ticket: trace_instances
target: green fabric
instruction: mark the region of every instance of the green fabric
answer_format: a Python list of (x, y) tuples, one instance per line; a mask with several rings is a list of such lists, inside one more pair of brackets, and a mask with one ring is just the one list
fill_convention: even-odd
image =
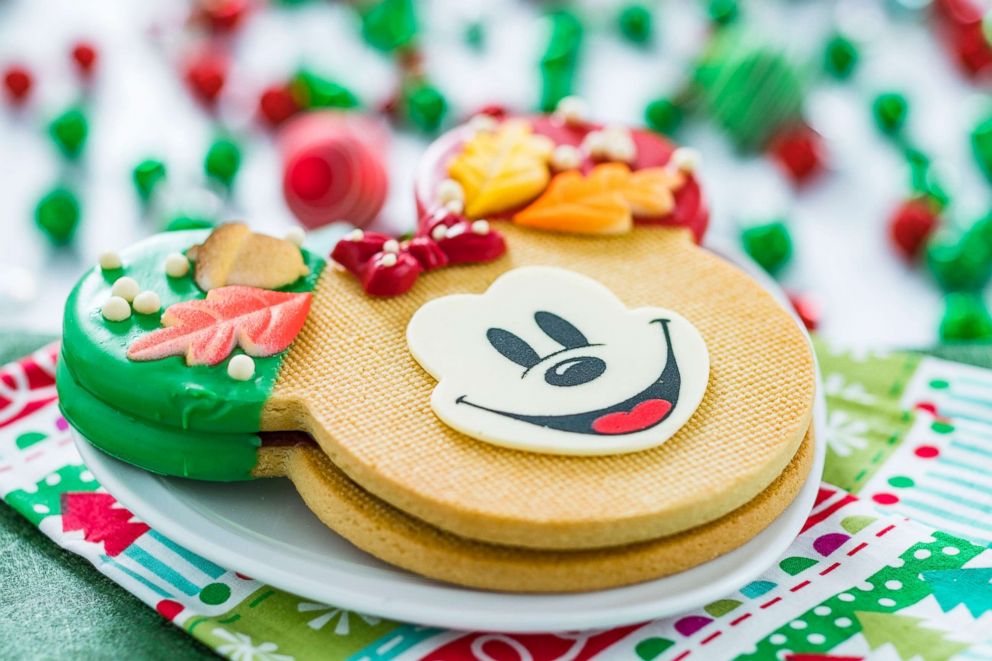
[[(207, 648), (175, 627), (168, 621), (92, 567), (86, 560), (55, 545), (37, 528), (10, 507), (0, 507), (0, 584), (4, 596), (0, 603), (0, 641), (4, 641), (0, 657), (31, 659), (45, 658), (80, 659), (101, 659), (125, 656), (132, 659), (206, 659), (215, 657)], [(0, 331), (0, 365), (14, 360), (52, 341), (55, 337), (28, 333)], [(48, 650), (48, 656), (42, 656), (39, 650)]]

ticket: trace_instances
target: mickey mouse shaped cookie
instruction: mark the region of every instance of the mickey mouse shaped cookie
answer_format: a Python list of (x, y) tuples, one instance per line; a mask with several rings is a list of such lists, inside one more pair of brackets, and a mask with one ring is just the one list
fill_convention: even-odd
[[(60, 393), (68, 419), (95, 445), (152, 471), (221, 480), (287, 475), (320, 520), (361, 548), (389, 562), (433, 578), (490, 589), (539, 591), (588, 590), (647, 580), (703, 562), (750, 540), (790, 503), (810, 468), (814, 367), (807, 339), (788, 313), (748, 275), (697, 245), (706, 228), (707, 210), (695, 173), (695, 157), (654, 134), (554, 115), (531, 117), (482, 117), (441, 137), (425, 154), (415, 189), (421, 218), (411, 236), (355, 230), (334, 246), (327, 269), (321, 257), (233, 229), (160, 236), (121, 254), (121, 271), (94, 271), (83, 278), (67, 305)], [(163, 311), (111, 320), (99, 312), (123, 276), (158, 294)], [(192, 263), (188, 274), (167, 275), (162, 266), (175, 252)], [(255, 255), (257, 245), (280, 256), (278, 269)]]

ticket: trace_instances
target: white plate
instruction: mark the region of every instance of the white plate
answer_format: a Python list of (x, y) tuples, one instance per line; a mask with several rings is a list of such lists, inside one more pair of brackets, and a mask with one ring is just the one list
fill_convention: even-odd
[[(618, 626), (682, 612), (715, 600), (749, 582), (778, 559), (801, 529), (813, 505), (823, 468), (825, 443), (822, 427), (826, 407), (819, 387), (814, 411), (815, 457), (810, 476), (793, 503), (766, 529), (741, 547), (714, 560), (675, 575), (627, 587), (580, 594), (528, 594), (487, 592), (432, 581), (386, 564), (361, 551), (323, 525), (303, 503), (289, 480), (276, 479), (228, 484), (208, 483), (154, 475), (103, 454), (77, 436), (76, 444), (84, 461), (104, 487), (129, 509), (166, 536), (214, 562), (303, 597), (370, 614), (436, 627), (513, 632), (542, 632)], [(734, 251), (719, 245), (719, 251), (747, 269), (780, 299), (781, 292)]]

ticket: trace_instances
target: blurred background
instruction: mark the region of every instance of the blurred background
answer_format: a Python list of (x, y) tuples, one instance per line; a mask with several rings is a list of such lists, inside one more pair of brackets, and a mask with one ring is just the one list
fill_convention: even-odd
[[(992, 272), (992, 220), (987, 219), (992, 168), (992, 111), (986, 82), (992, 60), (983, 2), (975, 0), (751, 0), (604, 0), (564, 3), (512, 0), (357, 0), (352, 2), (251, 0), (152, 1), (5, 0), (0, 2), (0, 328), (58, 333), (63, 301), (78, 276), (102, 254), (160, 230), (242, 219), (278, 236), (302, 222), (313, 231), (307, 245), (326, 248), (342, 230), (339, 209), (314, 180), (288, 175), (299, 154), (357, 140), (389, 173), (388, 197), (370, 226), (397, 234), (413, 229), (416, 219), (412, 189), (417, 160), (434, 135), (481, 112), (554, 110), (562, 98), (579, 96), (585, 103), (565, 102), (595, 121), (646, 124), (701, 153), (700, 173), (712, 206), (712, 239), (743, 248), (783, 284), (809, 325), (829, 340), (849, 345), (899, 347), (992, 338), (986, 285)], [(325, 108), (363, 114), (367, 122), (346, 131), (340, 121), (300, 123), (306, 112)], [(341, 171), (373, 166), (344, 160)]]

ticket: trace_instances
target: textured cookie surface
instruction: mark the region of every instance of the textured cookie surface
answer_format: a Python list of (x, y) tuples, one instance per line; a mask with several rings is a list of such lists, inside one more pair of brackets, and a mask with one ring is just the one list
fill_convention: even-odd
[(814, 440), (811, 432), (783, 472), (750, 502), (712, 522), (669, 537), (613, 548), (576, 551), (547, 551), (506, 547), (468, 540), (443, 531), (407, 515), (369, 494), (350, 480), (319, 450), (311, 445), (266, 449), (260, 455), (259, 476), (288, 474), (311, 510), (328, 526), (360, 548), (385, 561), (426, 576), (471, 587), (504, 591), (555, 592), (583, 591), (610, 588), (662, 577), (694, 566), (728, 552), (750, 540), (774, 520), (795, 497), (807, 477), (813, 460)]
[[(669, 535), (713, 521), (752, 500), (779, 476), (796, 452), (810, 421), (814, 389), (813, 358), (805, 337), (788, 314), (752, 280), (730, 264), (693, 245), (686, 230), (640, 227), (623, 236), (593, 238), (542, 233), (501, 223), (497, 226), (507, 239), (508, 255), (489, 264), (447, 268), (425, 274), (408, 294), (386, 299), (368, 298), (352, 276), (327, 270), (318, 282), (310, 318), (284, 362), (273, 393), (262, 412), (263, 430), (300, 429), (310, 432), (335, 464), (366, 490), (407, 513), (462, 537), (513, 546), (573, 549), (615, 546)], [(431, 410), (430, 397), (436, 382), (412, 359), (404, 334), (412, 314), (428, 300), (454, 293), (483, 293), (502, 272), (523, 265), (558, 266), (592, 277), (608, 287), (630, 308), (654, 305), (678, 311), (701, 332), (710, 355), (710, 379), (702, 403), (689, 421), (660, 448), (625, 455), (582, 457), (540, 455), (501, 448), (469, 438), (442, 423)]]

